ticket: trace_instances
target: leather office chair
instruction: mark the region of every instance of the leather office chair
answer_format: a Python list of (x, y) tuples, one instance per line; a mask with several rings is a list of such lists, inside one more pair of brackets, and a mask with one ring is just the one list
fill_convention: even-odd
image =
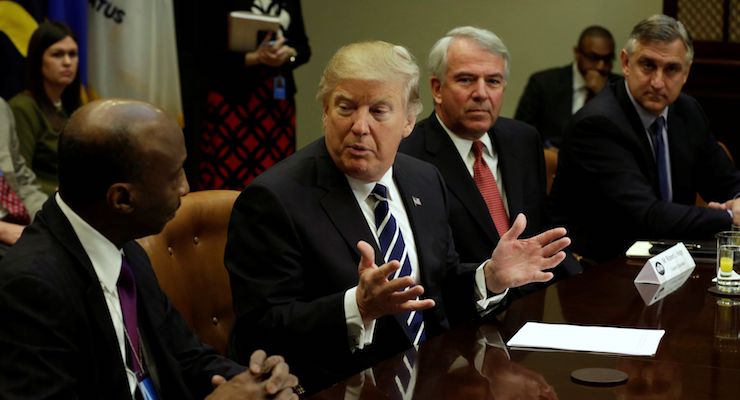
[(558, 151), (550, 148), (544, 148), (544, 154), (546, 170), (546, 193), (549, 195), (554, 178), (556, 173), (558, 160)]
[(138, 240), (149, 256), (160, 285), (184, 319), (203, 342), (212, 346), (223, 355), (226, 351), (229, 336), (234, 320), (234, 316), (229, 279), (224, 263), (224, 252), (231, 209), (240, 192), (227, 190), (210, 190), (190, 193), (182, 198), (182, 203), (175, 216), (165, 227), (161, 233), (143, 238)]

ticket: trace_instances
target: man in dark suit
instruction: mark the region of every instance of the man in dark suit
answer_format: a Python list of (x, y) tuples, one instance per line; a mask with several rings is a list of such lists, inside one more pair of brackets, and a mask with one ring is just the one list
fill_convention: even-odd
[(147, 255), (133, 239), (160, 232), (179, 206), (180, 198), (189, 191), (182, 167), (185, 160), (184, 140), (178, 125), (161, 111), (147, 104), (123, 100), (92, 102), (74, 113), (61, 135), (59, 146), (59, 193), (46, 202), (34, 221), (0, 264), (0, 396), (4, 399), (31, 398), (130, 399), (154, 392), (160, 399), (183, 399), (200, 398), (219, 399), (240, 394), (241, 398), (262, 399), (274, 395), (282, 399), (297, 398), (290, 388), (297, 383), (280, 356), (266, 357), (262, 350), (252, 355), (249, 370), (219, 355), (211, 348), (200, 343), (159, 288)]
[[(655, 15), (637, 24), (620, 55), (624, 79), (613, 83), (576, 115), (569, 127), (569, 136), (559, 154), (559, 165), (551, 193), (555, 216), (570, 229), (574, 242), (573, 251), (593, 259), (605, 259), (621, 255), (637, 239), (674, 238), (678, 239), (707, 238), (740, 222), (740, 204), (733, 199), (740, 191), (740, 175), (710, 132), (709, 124), (697, 100), (680, 93), (689, 73), (693, 55), (692, 43), (683, 25), (669, 16)], [(710, 207), (699, 207), (694, 204), (698, 192)]]
[(531, 76), (520, 99), (515, 115), (515, 119), (529, 123), (539, 130), (545, 147), (560, 147), (567, 122), (587, 101), (601, 91), (609, 81), (616, 79), (618, 76), (611, 73), (613, 63), (615, 47), (612, 35), (606, 28), (599, 26), (590, 26), (583, 30), (579, 37), (577, 46), (573, 47), (574, 62), (568, 65), (537, 72)]
[[(486, 258), (510, 224), (510, 217), (521, 213), (527, 216), (528, 223), (523, 235), (531, 238), (549, 225), (545, 210), (545, 171), (542, 145), (537, 131), (527, 124), (499, 116), (508, 72), (508, 50), (498, 36), (487, 30), (471, 27), (460, 27), (449, 32), (433, 46), (427, 63), (431, 68), (431, 86), (435, 109), (430, 117), (418, 123), (410, 136), (401, 143), (400, 151), (431, 163), (437, 167), (442, 175), (449, 191), (450, 224), (457, 252), (463, 262), (475, 262)], [(476, 182), (475, 157), (472, 147), (478, 141), (485, 147), (484, 156), (506, 210), (504, 225), (498, 227)], [(557, 270), (561, 276), (579, 273), (582, 268), (570, 254)], [(529, 285), (514, 291), (518, 296), (534, 289), (538, 285)]]
[[(518, 240), (527, 222), (520, 215), (486, 262), (460, 265), (451, 236), (447, 216), (447, 198), (442, 178), (432, 165), (397, 152), (400, 140), (410, 134), (421, 107), (418, 89), (419, 69), (406, 49), (383, 42), (365, 42), (345, 46), (334, 55), (324, 72), (317, 97), (322, 101), (325, 136), (262, 174), (242, 192), (233, 209), (225, 258), (230, 277), (237, 321), (232, 336), (233, 348), (240, 359), (257, 346), (280, 349), (308, 392), (318, 390), (447, 330), (449, 313), (480, 314), (490, 312), (505, 295), (507, 289), (532, 281), (548, 281), (553, 275), (542, 271), (559, 264), (565, 256), (561, 250), (569, 243), (562, 228), (549, 231), (530, 239)], [(448, 298), (468, 299), (460, 309), (450, 309)]]

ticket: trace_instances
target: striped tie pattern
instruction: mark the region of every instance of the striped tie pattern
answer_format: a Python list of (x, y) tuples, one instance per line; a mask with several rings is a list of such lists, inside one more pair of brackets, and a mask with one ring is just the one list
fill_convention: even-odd
[[(375, 225), (377, 230), (379, 245), (385, 261), (398, 260), (401, 266), (389, 279), (395, 279), (399, 277), (411, 275), (411, 266), (403, 237), (396, 220), (390, 212), (387, 186), (377, 183), (370, 194), (376, 201), (374, 210), (375, 218)], [(425, 340), (424, 325), (422, 312), (411, 311), (396, 315), (396, 316), (404, 327), (407, 335), (415, 347)]]
[(396, 367), (396, 373), (394, 377), (395, 389), (390, 391), (390, 398), (393, 400), (406, 400), (415, 398), (413, 396), (415, 387), (417, 371), (416, 361), (417, 355), (416, 349), (411, 349), (405, 353), (400, 363)]
[(502, 198), (495, 179), (488, 165), (483, 157), (483, 143), (480, 141), (474, 141), (472, 148), (475, 158), (473, 169), (473, 179), (481, 194), (486, 204), (493, 222), (499, 235), (501, 236), (510, 229), (509, 219), (506, 213)]

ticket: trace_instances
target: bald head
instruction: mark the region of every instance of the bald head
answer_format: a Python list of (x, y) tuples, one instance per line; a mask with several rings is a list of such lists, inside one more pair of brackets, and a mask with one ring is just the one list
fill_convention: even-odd
[(106, 191), (115, 182), (136, 182), (151, 166), (152, 158), (150, 152), (160, 150), (156, 144), (164, 142), (177, 146), (177, 139), (182, 140), (182, 134), (176, 122), (159, 109), (147, 103), (132, 100), (108, 99), (89, 103), (77, 110), (71, 117), (61, 134), (59, 144), (59, 189), (62, 196), (70, 205), (82, 205), (104, 200)]

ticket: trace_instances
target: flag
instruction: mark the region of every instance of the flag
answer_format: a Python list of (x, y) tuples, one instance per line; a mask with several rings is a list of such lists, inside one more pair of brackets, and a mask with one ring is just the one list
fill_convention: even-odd
[(122, 97), (148, 101), (158, 106), (182, 122), (182, 110), (174, 18), (174, 8), (172, 0), (120, 0), (115, 2), (88, 2), (88, 42), (89, 59), (88, 64), (88, 87), (94, 98)]
[(8, 100), (24, 89), (24, 62), (30, 38), (33, 32), (37, 27), (37, 23), (29, 12), (20, 5), (14, 2), (6, 0), (0, 0), (0, 96)]

